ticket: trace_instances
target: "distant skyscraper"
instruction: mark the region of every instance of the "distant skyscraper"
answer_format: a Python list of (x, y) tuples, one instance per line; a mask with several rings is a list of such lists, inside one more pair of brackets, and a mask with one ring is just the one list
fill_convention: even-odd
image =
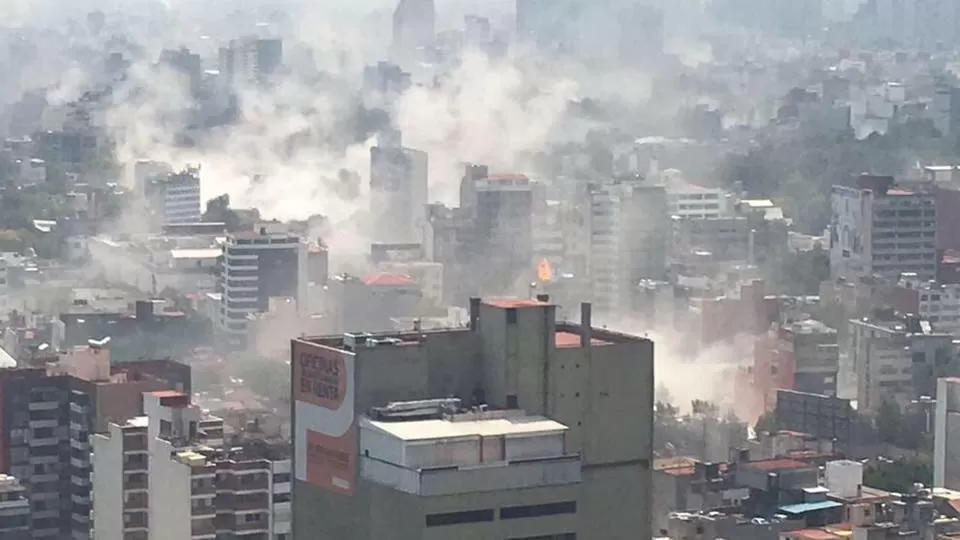
[(435, 38), (435, 18), (436, 14), (433, 0), (401, 0), (393, 14), (393, 53), (399, 60), (409, 60), (417, 57), (417, 49), (432, 46)]
[(266, 84), (271, 77), (279, 73), (283, 60), (283, 43), (281, 39), (265, 39), (248, 37), (231, 41), (228, 47), (221, 49), (220, 54), (221, 73), (229, 84), (237, 85), (250, 84)]
[[(532, 227), (534, 202), (536, 184), (523, 174), (488, 174), (488, 166), (468, 165), (461, 183), (461, 208), (466, 212), (472, 231), (472, 242), (464, 251), (471, 261), (470, 268), (475, 275), (468, 277), (467, 284), (471, 285), (476, 293), (491, 294), (510, 294), (518, 284), (525, 284), (532, 280), (534, 272)], [(531, 279), (523, 279), (526, 274)]]
[(377, 146), (371, 148), (371, 169), (370, 176), (371, 198), (371, 215), (373, 219), (373, 238), (374, 242), (389, 243), (419, 242), (426, 212), (428, 180), (428, 157), (425, 152), (402, 147), (401, 133), (394, 131), (382, 134)]
[(647, 184), (640, 177), (625, 177), (591, 186), (589, 194), (589, 213), (590, 274), (594, 285), (593, 298), (598, 310), (610, 314), (631, 312), (633, 292), (643, 279), (663, 279), (665, 271), (670, 225), (666, 192), (664, 186)]

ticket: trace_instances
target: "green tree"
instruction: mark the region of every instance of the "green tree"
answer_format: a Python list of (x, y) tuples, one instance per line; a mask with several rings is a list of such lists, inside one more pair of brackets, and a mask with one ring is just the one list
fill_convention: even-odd
[(928, 486), (932, 485), (933, 475), (933, 467), (929, 456), (915, 456), (892, 461), (888, 460), (878, 460), (868, 465), (864, 472), (864, 485), (883, 490), (900, 493), (907, 493), (912, 491), (914, 483), (918, 483)]
[(904, 423), (902, 410), (896, 402), (889, 400), (884, 400), (879, 407), (875, 420), (876, 428), (878, 432), (880, 440), (885, 443), (897, 445), (901, 442)]

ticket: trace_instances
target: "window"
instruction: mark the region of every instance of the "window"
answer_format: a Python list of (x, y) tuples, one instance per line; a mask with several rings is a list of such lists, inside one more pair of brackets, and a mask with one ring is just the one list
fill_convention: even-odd
[(291, 481), (291, 477), (290, 473), (275, 473), (273, 478), (274, 483), (286, 483)]
[(514, 519), (556, 515), (565, 514), (573, 514), (577, 512), (577, 505), (575, 501), (562, 502), (537, 505), (506, 507), (500, 509), (500, 519)]
[(274, 494), (273, 498), (273, 502), (276, 503), (291, 502), (291, 493), (282, 493), (280, 494)]
[(532, 537), (514, 538), (508, 540), (576, 540), (577, 537), (576, 533), (559, 533), (561, 534), (546, 535), (534, 536)]
[(483, 510), (477, 510), (458, 512), (435, 514), (427, 515), (425, 519), (425, 526), (430, 527), (443, 526), (470, 523), (487, 522), (494, 521), (494, 512), (491, 508)]

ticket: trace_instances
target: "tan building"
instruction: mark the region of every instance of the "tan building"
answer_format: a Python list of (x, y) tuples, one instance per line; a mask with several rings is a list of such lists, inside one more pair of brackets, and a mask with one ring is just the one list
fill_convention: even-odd
[(351, 335), (292, 341), (294, 442), (294, 539), (388, 539), (639, 539), (651, 537), (651, 483), (653, 384), (653, 344), (650, 340), (591, 328), (589, 303), (582, 307), (583, 326), (555, 321), (555, 307), (544, 297), (538, 300), (471, 301), (469, 329), (383, 335)]

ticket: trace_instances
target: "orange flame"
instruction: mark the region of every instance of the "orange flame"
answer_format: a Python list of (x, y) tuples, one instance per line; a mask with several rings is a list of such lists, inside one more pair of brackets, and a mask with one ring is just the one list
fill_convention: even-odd
[(553, 276), (553, 272), (548, 261), (543, 259), (538, 265), (537, 270), (537, 276), (539, 281), (543, 282), (547, 282), (552, 281)]

